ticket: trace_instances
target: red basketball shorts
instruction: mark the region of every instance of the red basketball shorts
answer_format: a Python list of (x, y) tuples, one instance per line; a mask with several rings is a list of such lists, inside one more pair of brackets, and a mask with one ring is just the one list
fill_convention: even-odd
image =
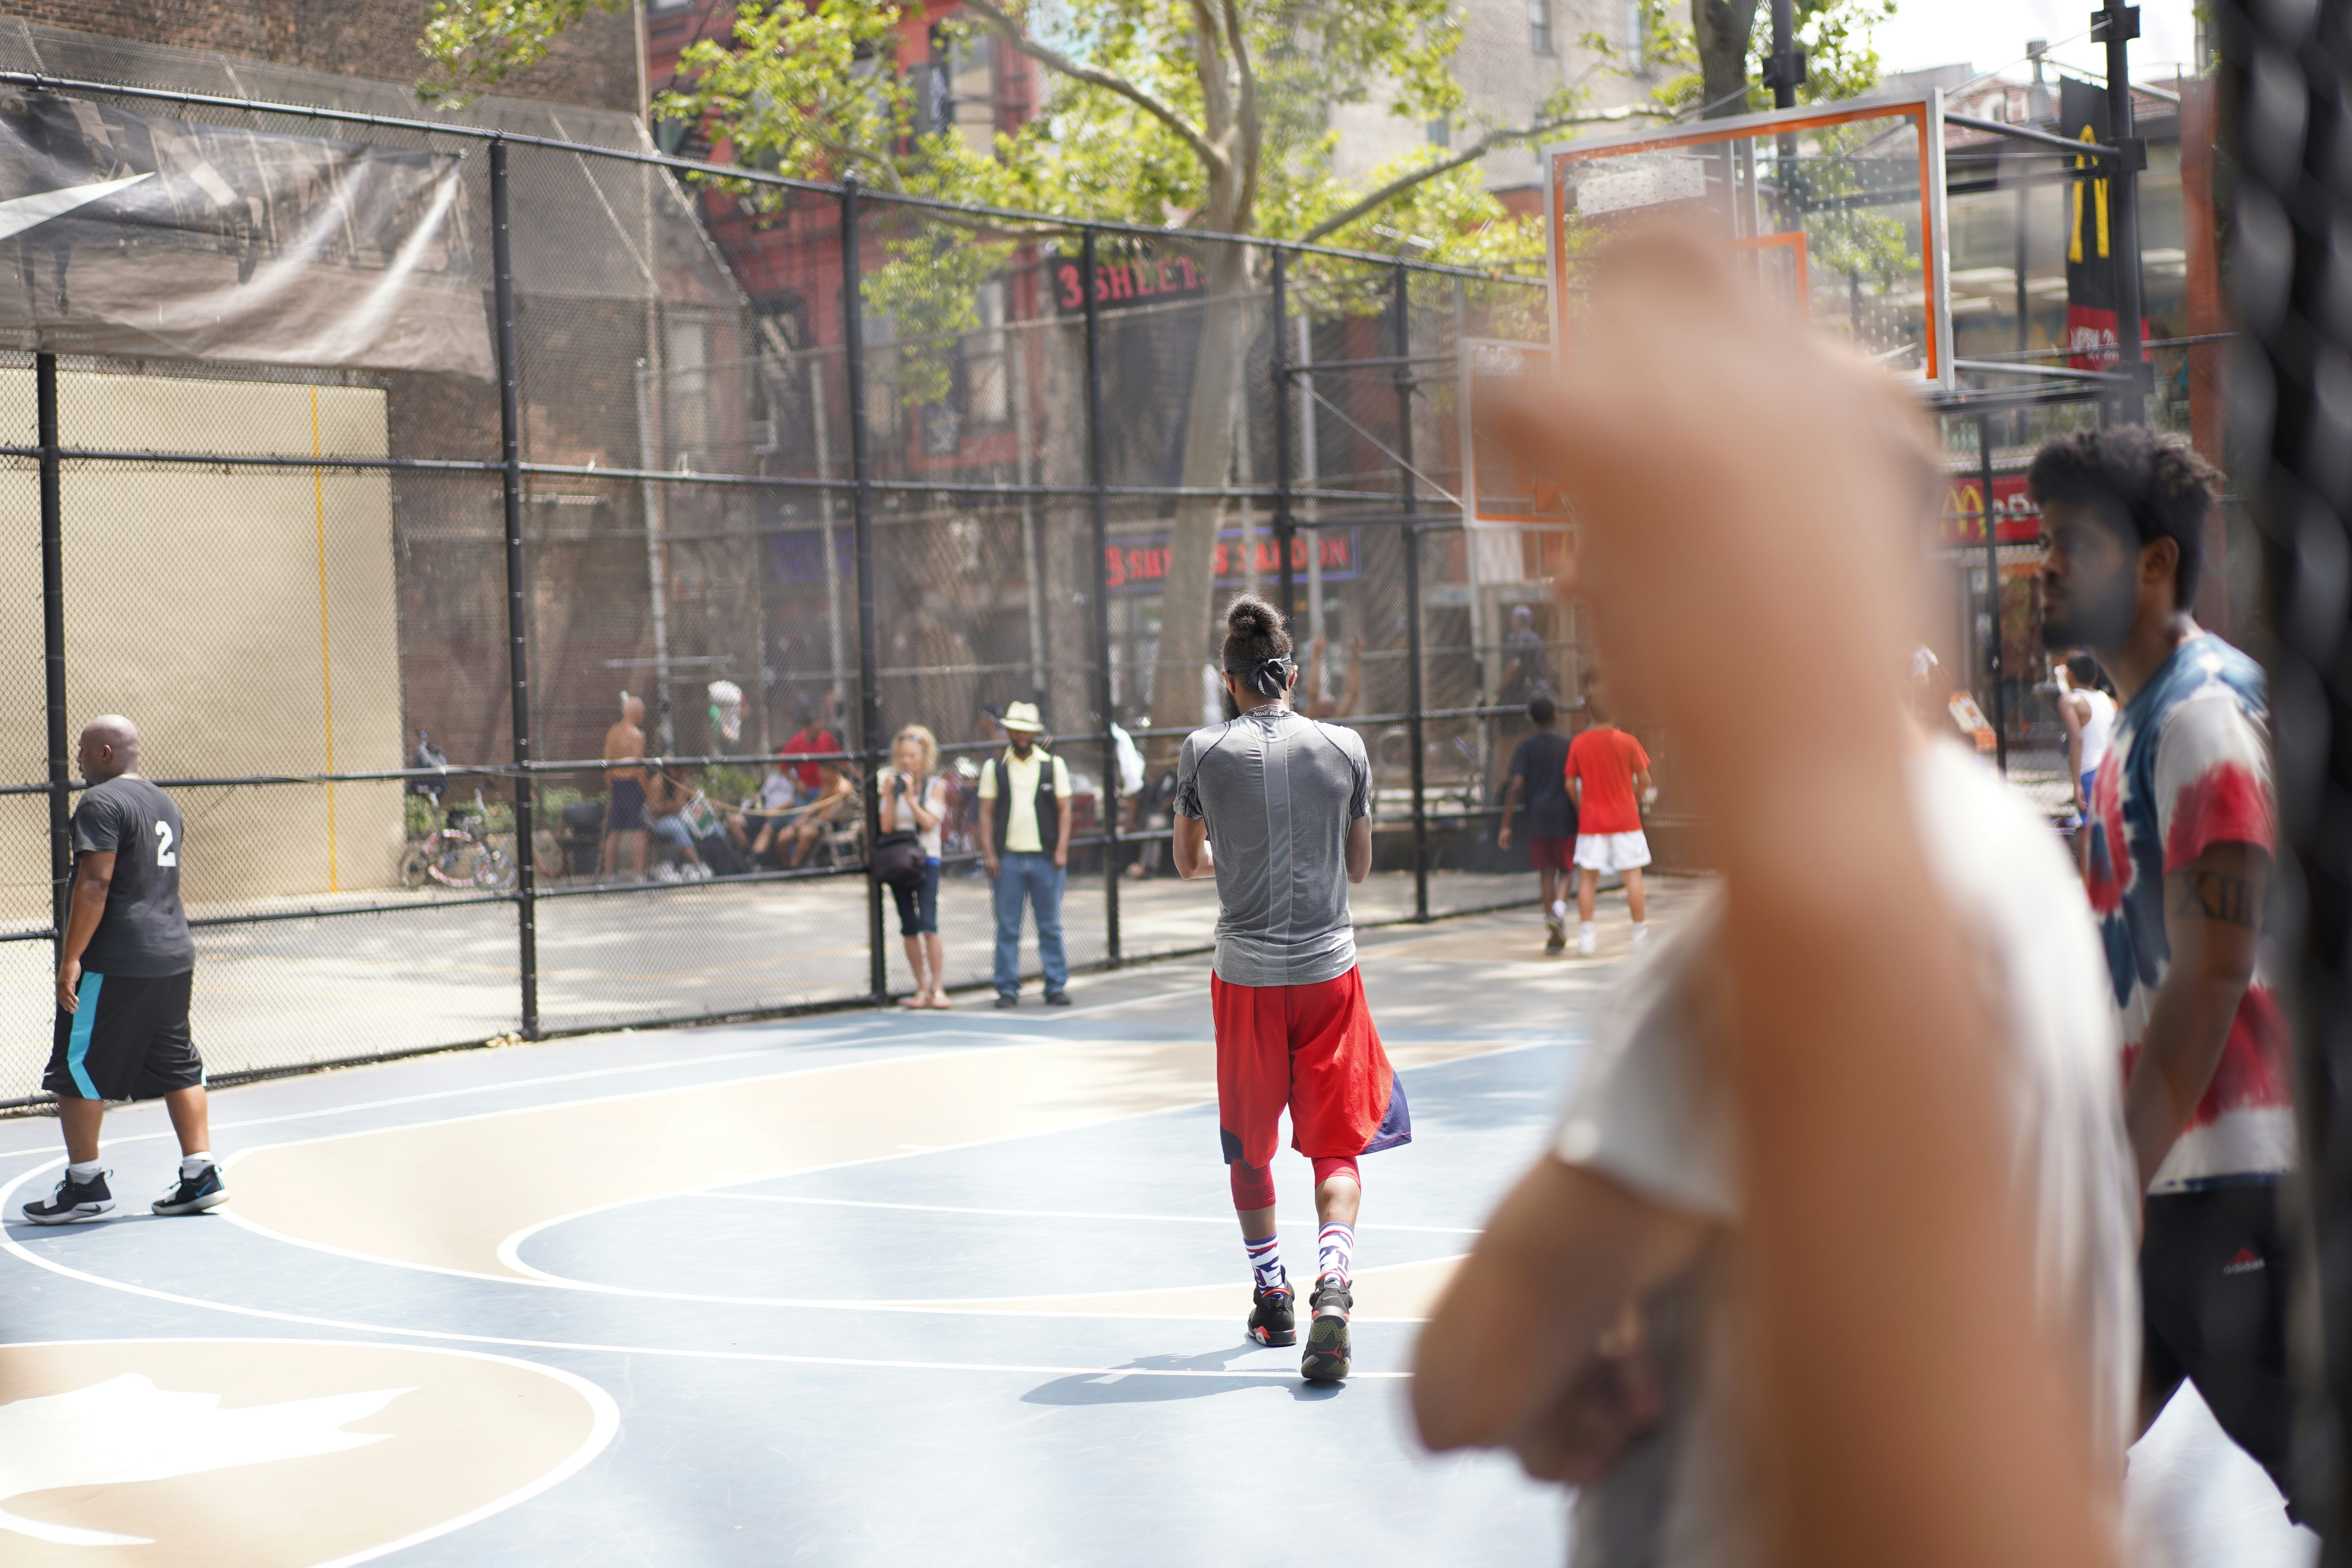
[(1231, 984), (1212, 974), (1223, 1158), (1263, 1168), (1278, 1147), (1279, 1118), (1286, 1108), (1291, 1115), (1294, 1150), (1310, 1158), (1352, 1157), (1411, 1142), (1410, 1114), (1404, 1093), (1376, 1033), (1357, 968), (1315, 984), (1257, 987)]

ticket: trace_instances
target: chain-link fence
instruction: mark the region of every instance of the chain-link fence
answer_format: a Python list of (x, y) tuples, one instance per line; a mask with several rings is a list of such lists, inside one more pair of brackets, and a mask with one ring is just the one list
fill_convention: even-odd
[[(1, 632), (17, 763), (1, 800), (17, 829), (0, 966), (11, 1040), (0, 1102), (30, 1102), (47, 1047), (74, 723), (121, 710), (142, 725), (145, 772), (173, 793), (187, 824), (184, 889), (200, 948), (194, 1024), (217, 1079), (525, 1035), (851, 1004), (906, 989), (909, 974), (867, 856), (890, 738), (911, 723), (932, 732), (949, 789), (940, 905), (950, 985), (988, 982), (993, 925), (976, 798), (1006, 704), (1035, 704), (1076, 796), (1064, 928), (1075, 967), (1203, 948), (1214, 920), (1214, 884), (1177, 879), (1167, 847), (1176, 742), (1216, 711), (1213, 617), (1247, 588), (1296, 608), (1309, 708), (1361, 731), (1376, 769), (1377, 868), (1354, 902), (1365, 924), (1532, 901), (1534, 875), (1493, 846), (1496, 786), (1532, 692), (1574, 682), (1574, 628), (1508, 641), (1514, 606), (1555, 622), (1540, 542), (1466, 539), (1459, 524), (1456, 359), (1465, 338), (1543, 339), (1538, 286), (1412, 260), (960, 209), (661, 159), (625, 117), (488, 100), (439, 123), (410, 120), (394, 87), (274, 68), (225, 80), (215, 58), (130, 45), (142, 87), (105, 86), (58, 35), (0, 32), (0, 85), (16, 114), (72, 114), (89, 137), (172, 137), (225, 166), (235, 134), (457, 156), (446, 269), (478, 297), (493, 374), (269, 365), (52, 328), (0, 357), (0, 450), (22, 579)], [(49, 286), (47, 256), (16, 241), (28, 299)], [(709, 237), (720, 221), (758, 236), (723, 258)], [(612, 737), (639, 700), (643, 744)]]
[[(1479, 343), (1544, 345), (1549, 328), (1539, 284), (1412, 259), (963, 208), (660, 157), (627, 116), (497, 100), (420, 122), (394, 86), (123, 44), (145, 87), (102, 86), (67, 35), (0, 26), (0, 89), (12, 112), (235, 154), (227, 135), (456, 157), (443, 270), (480, 310), (486, 346), (475, 369), (313, 370), (75, 336), (67, 260), (15, 239), (22, 289), (61, 320), (0, 359), (0, 517), (19, 525), (17, 613), (0, 624), (17, 762), (0, 800), (16, 828), (0, 979), (11, 1030), (0, 1104), (33, 1099), (51, 1014), (46, 961), (63, 900), (70, 717), (129, 712), (187, 822), (184, 886), (200, 947), (194, 1021), (217, 1077), (288, 1070), (488, 1038), (843, 1005), (904, 992), (911, 976), (868, 858), (892, 736), (925, 726), (948, 785), (940, 910), (951, 986), (990, 981), (993, 923), (977, 795), (1006, 704), (1034, 703), (1071, 773), (1075, 826), (1063, 923), (1078, 968), (1203, 948), (1214, 921), (1214, 884), (1177, 879), (1168, 848), (1177, 745), (1219, 712), (1213, 615), (1244, 589), (1289, 606), (1302, 654), (1301, 706), (1360, 732), (1375, 769), (1375, 871), (1352, 897), (1361, 924), (1532, 903), (1525, 842), (1497, 847), (1498, 801), (1532, 697), (1552, 695), (1573, 729), (1591, 653), (1584, 607), (1557, 595), (1569, 542), (1559, 529), (1464, 526), (1466, 358)], [(1953, 536), (1953, 683), (1978, 690), (2007, 763), (2065, 809), (2036, 695), (2026, 540), (1972, 547), (1963, 515)], [(1952, 467), (2000, 506), (2036, 438), (2104, 408), (2098, 375), (1962, 396), (1945, 414)], [(1662, 790), (1650, 828), (1664, 866), (1695, 864), (1666, 734), (1641, 725)], [(241, 218), (220, 237), (242, 282), (267, 238)]]

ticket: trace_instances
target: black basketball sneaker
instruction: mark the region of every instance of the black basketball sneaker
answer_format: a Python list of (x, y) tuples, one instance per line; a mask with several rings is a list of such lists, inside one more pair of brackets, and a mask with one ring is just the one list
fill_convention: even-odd
[(1287, 1283), (1276, 1287), (1254, 1289), (1253, 1310), (1247, 1322), (1246, 1336), (1256, 1343), (1268, 1346), (1288, 1346), (1296, 1343), (1295, 1290)]
[(96, 1220), (116, 1206), (106, 1180), (110, 1173), (101, 1169), (86, 1181), (78, 1182), (68, 1173), (62, 1178), (49, 1200), (26, 1203), (22, 1211), (24, 1219), (40, 1225), (63, 1225)]
[(177, 1215), (204, 1212), (227, 1201), (229, 1195), (217, 1165), (207, 1163), (196, 1175), (181, 1175), (173, 1190), (152, 1204), (152, 1212), (161, 1215)]
[(1302, 1377), (1312, 1382), (1338, 1382), (1347, 1377), (1350, 1364), (1349, 1316), (1353, 1300), (1347, 1284), (1336, 1276), (1326, 1276), (1317, 1283), (1309, 1301), (1312, 1316), (1301, 1367)]

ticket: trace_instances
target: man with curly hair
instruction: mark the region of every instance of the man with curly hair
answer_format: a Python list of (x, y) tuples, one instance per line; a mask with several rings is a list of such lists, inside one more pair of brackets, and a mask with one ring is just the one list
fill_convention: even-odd
[(2284, 1350), (2288, 1253), (2278, 1207), (2280, 1185), (2296, 1160), (2284, 1021), (2259, 963), (2263, 906), (2275, 853), (2275, 813), (2264, 675), (2253, 659), (2198, 626), (2191, 613), (2202, 563), (2203, 531), (2221, 489), (2219, 474), (2179, 439), (2128, 426), (2078, 432), (2043, 446), (2028, 476), (2049, 545), (2042, 574), (2044, 640), (2054, 648), (2087, 647), (2113, 678), (2122, 707), (2092, 784), (2085, 832), (2086, 887), (2100, 926), (2123, 1042), (2126, 1121), (2146, 1197), (2140, 1262), (2144, 1324), (2143, 1413), (2150, 1420), (2185, 1379), (2193, 1383), (2224, 1429), (2270, 1472), (2294, 1518), (2303, 1518), (2289, 1450), (2294, 1400)]
[(1269, 1347), (1297, 1343), (1295, 1294), (1276, 1247), (1276, 1197), (1270, 1167), (1284, 1111), (1289, 1112), (1295, 1149), (1313, 1162), (1318, 1224), (1318, 1267), (1301, 1375), (1313, 1382), (1339, 1382), (1349, 1372), (1352, 1254), (1362, 1189), (1357, 1157), (1411, 1141), (1406, 1098), (1373, 1026), (1358, 966), (1347, 888), (1370, 874), (1371, 779), (1368, 752), (1355, 731), (1307, 718), (1290, 706), (1298, 674), (1290, 637), (1274, 606), (1245, 595), (1229, 606), (1222, 656), (1226, 721), (1191, 733), (1180, 752), (1172, 852), (1181, 877), (1216, 877), (1220, 907), (1212, 983), (1222, 1149), (1254, 1279), (1249, 1338)]

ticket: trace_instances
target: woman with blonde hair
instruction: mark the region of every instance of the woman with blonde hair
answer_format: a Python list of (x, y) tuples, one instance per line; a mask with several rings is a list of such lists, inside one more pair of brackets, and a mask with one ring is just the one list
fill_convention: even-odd
[(880, 784), (880, 828), (883, 833), (913, 832), (924, 856), (924, 873), (919, 884), (892, 886), (914, 988), (905, 1005), (910, 1008), (947, 1008), (952, 1005), (945, 992), (942, 941), (938, 930), (937, 907), (940, 871), (941, 829), (947, 807), (947, 784), (938, 769), (938, 744), (932, 732), (921, 724), (908, 724), (893, 737), (891, 766)]

